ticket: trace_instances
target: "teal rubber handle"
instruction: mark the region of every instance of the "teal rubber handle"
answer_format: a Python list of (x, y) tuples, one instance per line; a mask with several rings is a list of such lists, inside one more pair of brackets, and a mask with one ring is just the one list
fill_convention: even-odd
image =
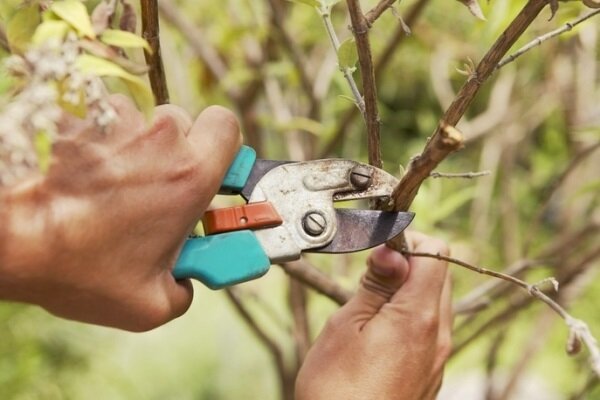
[(244, 230), (210, 236), (188, 239), (184, 246), (172, 274), (177, 279), (193, 278), (203, 283), (211, 289), (219, 289), (239, 283), (255, 279), (263, 275), (269, 270), (270, 261), (259, 242), (255, 234), (249, 230)]
[(254, 149), (248, 146), (242, 146), (239, 151), (236, 157), (230, 166), (222, 183), (219, 193), (222, 194), (229, 194), (240, 193), (244, 187), (248, 179), (256, 160), (256, 153)]

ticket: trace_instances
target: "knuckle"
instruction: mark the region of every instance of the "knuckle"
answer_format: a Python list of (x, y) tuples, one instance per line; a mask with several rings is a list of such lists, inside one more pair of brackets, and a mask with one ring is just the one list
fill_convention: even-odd
[(240, 125), (238, 120), (235, 114), (230, 110), (224, 107), (217, 105), (212, 105), (205, 109), (204, 113), (210, 114), (214, 118), (220, 121), (225, 127), (225, 131), (230, 133), (239, 134), (240, 129)]
[(419, 331), (428, 336), (433, 335), (437, 335), (438, 333), (440, 322), (438, 313), (433, 311), (423, 311), (419, 313), (417, 319), (417, 323), (419, 327)]

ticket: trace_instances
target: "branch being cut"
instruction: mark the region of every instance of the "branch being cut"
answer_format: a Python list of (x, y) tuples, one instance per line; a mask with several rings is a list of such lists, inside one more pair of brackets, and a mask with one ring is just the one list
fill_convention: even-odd
[[(571, 354), (575, 354), (577, 343), (580, 341), (584, 343), (590, 352), (590, 363), (593, 371), (600, 377), (600, 348), (597, 341), (589, 329), (588, 325), (583, 321), (573, 317), (560, 305), (540, 290), (537, 284), (531, 285), (522, 280), (509, 275), (479, 267), (454, 258), (438, 254), (404, 251), (405, 255), (413, 257), (421, 257), (432, 258), (445, 261), (453, 264), (461, 266), (475, 272), (495, 277), (504, 280), (520, 287), (526, 291), (531, 296), (540, 300), (546, 304), (564, 320), (570, 331), (569, 339), (567, 345), (567, 351)], [(558, 289), (558, 282), (551, 278), (556, 290)]]
[(142, 27), (142, 35), (150, 45), (151, 51), (144, 51), (146, 62), (150, 69), (148, 73), (152, 90), (154, 95), (156, 105), (169, 103), (169, 95), (163, 62), (161, 53), (159, 29), (159, 18), (157, 0), (141, 0)]
[[(463, 140), (461, 135), (453, 127), (462, 117), (485, 81), (490, 77), (499, 61), (533, 21), (547, 4), (547, 0), (530, 0), (508, 26), (480, 62), (473, 73), (460, 90), (455, 99), (445, 113), (440, 124), (427, 143), (422, 153), (411, 160), (403, 177), (393, 193), (394, 211), (406, 211), (410, 206), (423, 182), (438, 164), (450, 154), (460, 148)], [(449, 128), (456, 134), (448, 134)]]

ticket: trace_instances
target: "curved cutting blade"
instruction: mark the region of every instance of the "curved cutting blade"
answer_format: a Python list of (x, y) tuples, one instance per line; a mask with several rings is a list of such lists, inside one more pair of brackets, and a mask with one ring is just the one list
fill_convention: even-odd
[(332, 241), (327, 246), (316, 249), (306, 250), (306, 252), (323, 253), (345, 253), (363, 250), (379, 245), (391, 239), (401, 233), (410, 223), (414, 217), (414, 213), (406, 212), (394, 212), (365, 210), (343, 209), (336, 209), (337, 225), (337, 232)]

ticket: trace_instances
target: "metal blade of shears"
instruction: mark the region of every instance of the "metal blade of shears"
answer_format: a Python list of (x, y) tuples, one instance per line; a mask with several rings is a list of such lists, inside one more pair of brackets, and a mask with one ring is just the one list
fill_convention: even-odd
[(393, 238), (402, 232), (410, 223), (414, 217), (414, 213), (406, 212), (395, 212), (366, 210), (344, 209), (336, 209), (337, 225), (337, 231), (333, 239), (327, 246), (315, 249), (307, 250), (307, 252), (322, 253), (345, 253), (363, 250), (379, 245)]

